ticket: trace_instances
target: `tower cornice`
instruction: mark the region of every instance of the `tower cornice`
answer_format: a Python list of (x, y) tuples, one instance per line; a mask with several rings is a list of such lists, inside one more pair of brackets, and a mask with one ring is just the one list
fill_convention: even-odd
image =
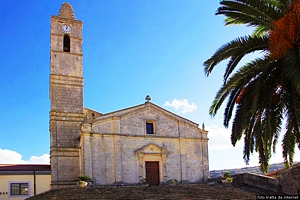
[(82, 58), (83, 54), (82, 53), (78, 53), (68, 52), (58, 51), (51, 49), (51, 52), (59, 54), (73, 55), (77, 56), (81, 56)]
[[(75, 40), (82, 42), (82, 38), (78, 37), (74, 37), (73, 35), (69, 34), (70, 39)], [(51, 36), (56, 36), (60, 37), (66, 34), (64, 33), (51, 33)]]
[(78, 20), (76, 20), (64, 18), (57, 16), (51, 16), (51, 20), (54, 21), (63, 23), (68, 22), (72, 24), (77, 24), (75, 23), (80, 24), (82, 25), (82, 21)]

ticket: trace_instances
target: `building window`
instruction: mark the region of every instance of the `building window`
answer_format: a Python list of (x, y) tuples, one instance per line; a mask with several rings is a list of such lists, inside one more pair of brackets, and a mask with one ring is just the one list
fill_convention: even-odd
[(10, 196), (25, 195), (29, 195), (29, 184), (27, 183), (10, 183)]
[(155, 127), (153, 122), (146, 122), (146, 134), (154, 134), (155, 132)]
[(70, 37), (66, 34), (65, 36), (64, 34), (63, 43), (63, 51), (66, 52), (70, 52)]

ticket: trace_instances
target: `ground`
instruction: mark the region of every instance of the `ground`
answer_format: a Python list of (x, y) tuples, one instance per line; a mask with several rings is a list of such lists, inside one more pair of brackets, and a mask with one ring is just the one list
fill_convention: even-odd
[(83, 188), (65, 189), (53, 190), (49, 192), (44, 193), (35, 197), (30, 198), (30, 200), (41, 199), (53, 200), (70, 199), (74, 200), (83, 199), (87, 200), (90, 199), (143, 199), (151, 200), (154, 199), (256, 199), (256, 195), (275, 195), (267, 191), (261, 190), (255, 188), (243, 187), (235, 187), (230, 184), (206, 185), (208, 184), (196, 184), (194, 185), (187, 185), (165, 186), (156, 186), (150, 187), (144, 186), (125, 186), (127, 187), (119, 186), (104, 186), (92, 188)]

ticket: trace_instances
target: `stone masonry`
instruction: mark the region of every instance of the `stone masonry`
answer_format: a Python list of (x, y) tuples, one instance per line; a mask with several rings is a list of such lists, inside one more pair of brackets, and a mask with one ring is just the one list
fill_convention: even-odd
[[(161, 184), (165, 183), (171, 179), (176, 179), (184, 183), (204, 183), (209, 176), (208, 163), (207, 131), (199, 129), (197, 124), (167, 111), (149, 102), (145, 103), (137, 106), (97, 117), (93, 123), (88, 122), (83, 124), (82, 131), (80, 138), (80, 143), (82, 166), (81, 171), (93, 178), (96, 185), (129, 184), (138, 184), (140, 179), (146, 177), (145, 166), (145, 161), (159, 161), (159, 176)], [(145, 125), (147, 121), (155, 122), (156, 130), (155, 134), (146, 134), (146, 129)]]
[[(80, 134), (80, 128), (83, 121), (83, 89), (82, 66), (82, 50), (81, 45), (82, 39), (82, 35), (81, 31), (82, 27), (82, 22), (75, 19), (71, 6), (65, 2), (61, 7), (58, 16), (52, 16), (50, 20), (50, 89), (49, 93), (50, 101), (50, 155), (52, 173), (51, 176), (51, 187), (54, 188), (68, 187), (75, 184), (75, 180), (79, 173), (79, 161), (78, 138)], [(68, 33), (63, 32), (62, 25), (69, 25), (72, 29), (72, 31)], [(66, 53), (63, 49), (64, 45), (68, 45), (70, 51)], [(66, 37), (70, 38), (70, 44), (64, 43), (64, 38)]]

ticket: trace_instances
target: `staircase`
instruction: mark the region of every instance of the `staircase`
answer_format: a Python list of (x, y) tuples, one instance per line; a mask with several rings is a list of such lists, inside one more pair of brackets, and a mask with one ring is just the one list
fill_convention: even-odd
[(255, 190), (248, 191), (242, 188), (235, 187), (230, 184), (211, 185), (203, 184), (195, 184), (191, 185), (186, 185), (164, 186), (147, 186), (149, 187), (141, 186), (103, 186), (91, 188), (82, 188), (58, 189), (49, 191), (27, 199), (32, 200), (40, 199), (49, 200), (77, 200), (82, 199), (86, 200), (105, 199), (148, 199), (146, 200), (155, 199), (256, 199), (256, 195), (265, 194), (263, 191)]

